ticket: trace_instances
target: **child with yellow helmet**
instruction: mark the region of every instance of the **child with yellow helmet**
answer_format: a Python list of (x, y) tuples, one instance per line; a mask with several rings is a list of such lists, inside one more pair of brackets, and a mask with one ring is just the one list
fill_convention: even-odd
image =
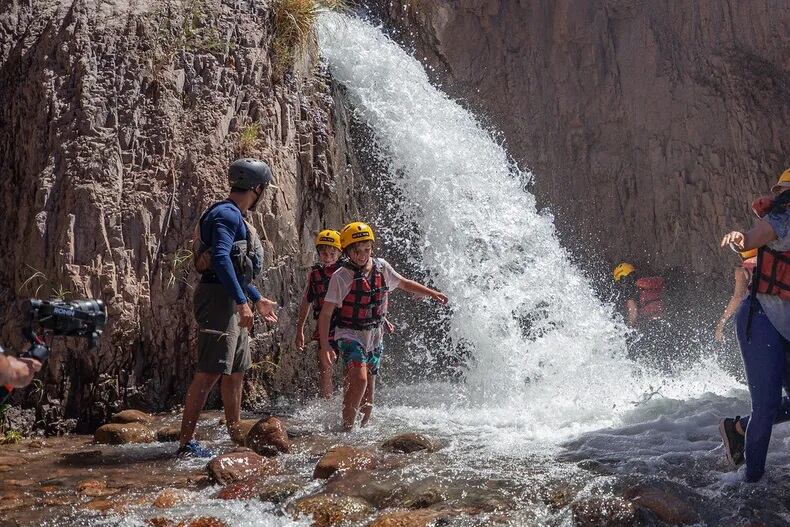
[(430, 297), (442, 304), (446, 304), (448, 299), (444, 294), (400, 275), (384, 259), (372, 257), (375, 234), (370, 226), (362, 222), (353, 222), (346, 225), (340, 232), (341, 247), (347, 259), (331, 277), (318, 322), (321, 351), (332, 363), (338, 356), (330, 341), (331, 321), (337, 310), (337, 323), (334, 335), (337, 349), (342, 355), (344, 366), (344, 395), (342, 421), (344, 430), (352, 430), (360, 410), (362, 415), (361, 426), (365, 426), (369, 420), (372, 410), (375, 388), (375, 377), (378, 373), (383, 346), (383, 326), (385, 322), (388, 295), (391, 290), (400, 289), (416, 295)]
[[(332, 274), (338, 269), (340, 264), (341, 250), (340, 233), (334, 230), (328, 229), (318, 233), (315, 240), (315, 245), (318, 255), (318, 261), (307, 273), (305, 289), (299, 309), (295, 342), (295, 346), (300, 350), (304, 350), (304, 326), (311, 307), (314, 319), (318, 319)], [(332, 379), (332, 364), (324, 353), (319, 353), (320, 369), (319, 383), (321, 395), (325, 398), (330, 398), (333, 392)], [(334, 349), (335, 343), (333, 335), (336, 317), (333, 317), (330, 323), (329, 343)], [(319, 337), (317, 324), (311, 340), (318, 342)]]

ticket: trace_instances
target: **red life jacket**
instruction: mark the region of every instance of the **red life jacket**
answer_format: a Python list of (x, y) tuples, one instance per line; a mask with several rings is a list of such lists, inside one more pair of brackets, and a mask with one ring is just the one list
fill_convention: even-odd
[(663, 303), (664, 281), (663, 277), (642, 277), (635, 282), (639, 292), (639, 318), (654, 319), (660, 318), (663, 313)]
[(790, 251), (776, 251), (765, 246), (758, 248), (757, 259), (752, 278), (752, 292), (778, 296), (783, 300), (790, 300)]
[(324, 266), (320, 264), (316, 264), (312, 267), (308, 282), (307, 295), (307, 301), (312, 303), (313, 313), (314, 318), (318, 319), (321, 310), (324, 302), (324, 298), (327, 292), (330, 279), (333, 273), (341, 266), (338, 262), (329, 266)]
[[(307, 301), (312, 303), (313, 315), (317, 321), (323, 305), (325, 296), (328, 290), (328, 286), (332, 275), (340, 266), (340, 262), (328, 266), (324, 266), (320, 264), (315, 264), (312, 268), (309, 277), (306, 297)], [(332, 341), (334, 337), (334, 330), (336, 326), (338, 317), (337, 310), (335, 310), (330, 321), (330, 330), (329, 337)], [(313, 333), (313, 339), (319, 341), (319, 329), (317, 323)]]
[(348, 263), (343, 265), (354, 272), (354, 278), (351, 289), (344, 299), (340, 308), (337, 327), (359, 330), (369, 330), (379, 326), (384, 315), (387, 288), (383, 273), (378, 260), (374, 258), (372, 269), (369, 276), (359, 269)]

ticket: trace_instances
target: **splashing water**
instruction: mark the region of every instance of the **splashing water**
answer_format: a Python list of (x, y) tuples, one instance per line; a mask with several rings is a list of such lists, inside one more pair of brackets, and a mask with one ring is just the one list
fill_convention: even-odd
[[(444, 416), (447, 402), (472, 421), (481, 415), (465, 407), (486, 408), (487, 419), (501, 419), (531, 435), (557, 439), (617, 422), (624, 412), (659, 389), (662, 396), (685, 399), (707, 392), (724, 393), (737, 384), (712, 363), (685, 373), (682, 379), (668, 379), (644, 370), (626, 357), (625, 328), (613, 321), (611, 310), (596, 298), (587, 279), (570, 262), (568, 252), (560, 246), (550, 216), (537, 211), (534, 197), (523, 189), (530, 176), (510, 160), (505, 150), (472, 114), (431, 85), (422, 65), (372, 25), (361, 20), (329, 12), (319, 19), (320, 50), (334, 78), (345, 87), (356, 117), (370, 128), (381, 160), (399, 190), (399, 215), (421, 227), (421, 263), (439, 288), (448, 294), (452, 303), (451, 338), (472, 348), (473, 358), (461, 398), (452, 389), (441, 405)], [(414, 406), (435, 405), (443, 390), (435, 390), (429, 401), (414, 401)]]

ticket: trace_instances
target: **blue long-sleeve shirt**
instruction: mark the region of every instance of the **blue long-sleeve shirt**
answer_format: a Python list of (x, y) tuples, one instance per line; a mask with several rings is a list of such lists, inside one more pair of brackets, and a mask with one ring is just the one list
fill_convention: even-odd
[(233, 202), (227, 201), (213, 208), (206, 216), (200, 227), (202, 240), (211, 247), (213, 270), (219, 280), (237, 304), (247, 303), (247, 297), (254, 302), (261, 300), (261, 294), (253, 284), (241, 284), (236, 274), (230, 257), (230, 253), (234, 242), (247, 240), (247, 228), (240, 210)]

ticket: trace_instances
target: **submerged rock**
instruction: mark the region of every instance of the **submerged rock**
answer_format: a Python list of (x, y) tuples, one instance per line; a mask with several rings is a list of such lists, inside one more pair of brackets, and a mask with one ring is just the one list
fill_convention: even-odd
[(326, 479), (339, 470), (347, 470), (351, 469), (364, 470), (369, 470), (375, 468), (376, 464), (376, 460), (372, 452), (354, 447), (344, 446), (339, 446), (333, 448), (322, 457), (317, 464), (314, 470), (313, 479)]
[(291, 445), (285, 426), (279, 418), (272, 416), (265, 419), (262, 419), (254, 425), (246, 436), (246, 446), (253, 449), (258, 454), (271, 457), (283, 453), (289, 453)]
[(233, 452), (215, 457), (208, 463), (207, 468), (209, 476), (215, 481), (221, 484), (226, 485), (235, 482), (244, 480), (253, 476), (263, 477), (275, 474), (278, 470), (278, 464), (276, 460), (262, 457), (254, 452), (249, 451)]
[(626, 493), (626, 497), (632, 500), (634, 504), (648, 510), (657, 516), (660, 520), (673, 525), (681, 525), (698, 523), (700, 520), (700, 516), (692, 506), (684, 499), (669, 491), (656, 487), (642, 486), (630, 489)]
[(417, 511), (404, 511), (388, 512), (378, 517), (372, 522), (368, 524), (368, 527), (425, 527), (445, 514), (436, 511), (422, 510)]
[(359, 524), (372, 510), (371, 505), (359, 498), (344, 496), (338, 496), (326, 494), (320, 494), (300, 499), (294, 503), (290, 510), (294, 517), (303, 516), (312, 516), (314, 527), (327, 527), (350, 523)]
[(106, 424), (98, 428), (94, 435), (94, 439), (97, 443), (110, 444), (145, 443), (149, 443), (155, 440), (154, 433), (146, 426), (140, 423), (136, 422), (127, 424), (116, 423)]
[(282, 503), (303, 489), (307, 485), (308, 481), (292, 479), (290, 480), (267, 482), (259, 486), (259, 492), (258, 496), (260, 500), (278, 504)]
[(234, 499), (248, 500), (256, 497), (259, 493), (259, 487), (261, 483), (258, 477), (254, 476), (253, 477), (227, 485), (218, 492), (216, 497), (219, 499), (223, 499), (227, 500)]
[(153, 502), (153, 506), (157, 508), (171, 508), (187, 501), (190, 495), (185, 491), (181, 489), (167, 488), (160, 492)]
[(147, 413), (137, 410), (133, 410), (124, 410), (111, 416), (111, 422), (114, 423), (126, 424), (133, 423), (138, 423), (149, 424), (153, 422), (153, 417)]
[(378, 507), (384, 507), (395, 491), (392, 486), (389, 486), (378, 480), (368, 471), (352, 469), (351, 470), (335, 472), (324, 487), (323, 492), (330, 494), (358, 497), (363, 499)]
[(214, 517), (199, 517), (194, 519), (182, 521), (178, 523), (176, 527), (227, 527), (227, 524), (220, 520)]
[(573, 503), (571, 507), (575, 525), (579, 527), (628, 527), (634, 524), (635, 518), (635, 508), (633, 504), (619, 497), (594, 497), (582, 499)]
[(425, 450), (430, 452), (434, 452), (438, 449), (437, 445), (429, 438), (423, 435), (415, 433), (404, 433), (391, 438), (386, 441), (382, 444), (382, 448), (389, 451), (396, 452), (410, 453)]

